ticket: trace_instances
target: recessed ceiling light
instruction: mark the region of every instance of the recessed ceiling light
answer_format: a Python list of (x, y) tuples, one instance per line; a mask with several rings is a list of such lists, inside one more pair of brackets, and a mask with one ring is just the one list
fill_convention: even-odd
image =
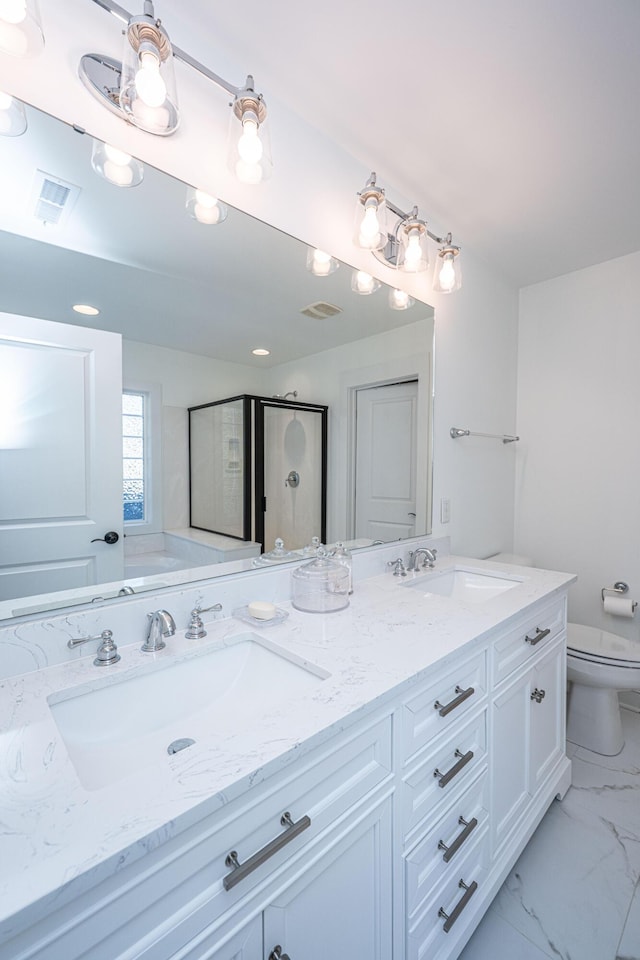
[(95, 316), (99, 314), (100, 310), (93, 306), (85, 304), (74, 304), (72, 308), (77, 313), (89, 316)]
[(252, 350), (252, 354), (256, 355), (257, 356), (266, 356), (270, 354), (270, 350), (263, 348), (256, 348)]

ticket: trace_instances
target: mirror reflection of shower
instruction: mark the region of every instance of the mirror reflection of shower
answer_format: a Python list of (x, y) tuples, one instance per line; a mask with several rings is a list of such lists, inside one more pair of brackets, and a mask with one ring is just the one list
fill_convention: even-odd
[(294, 390), (288, 392), (283, 395), (277, 394), (272, 395), (272, 399), (278, 399), (285, 400), (290, 397), (297, 398), (298, 394), (298, 390)]

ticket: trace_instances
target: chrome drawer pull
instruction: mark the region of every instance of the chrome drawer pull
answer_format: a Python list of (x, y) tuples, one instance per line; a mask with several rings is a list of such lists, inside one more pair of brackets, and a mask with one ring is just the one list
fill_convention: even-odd
[(269, 842), (260, 850), (243, 863), (239, 862), (237, 853), (234, 849), (228, 854), (225, 860), (225, 866), (233, 868), (231, 873), (223, 878), (223, 885), (226, 891), (231, 889), (312, 824), (309, 817), (305, 815), (296, 822), (293, 821), (289, 812), (284, 812), (281, 818), (281, 825), (286, 827), (284, 832)]
[(550, 634), (551, 630), (549, 628), (542, 630), (538, 627), (536, 627), (536, 635), (532, 638), (527, 635), (525, 637), (525, 641), (533, 646), (534, 646)]
[(473, 751), (469, 751), (463, 755), (458, 748), (453, 756), (460, 758), (456, 764), (443, 774), (436, 768), (433, 775), (439, 778), (439, 785), (441, 788), (446, 786), (474, 757)]
[(469, 902), (471, 898), (476, 891), (478, 886), (475, 880), (469, 886), (461, 879), (458, 886), (466, 891), (463, 896), (455, 907), (451, 914), (447, 914), (441, 906), (438, 912), (438, 916), (445, 919), (443, 926), (443, 931), (447, 934)]
[(540, 689), (536, 687), (530, 696), (530, 700), (534, 700), (540, 704), (546, 695), (546, 691)]
[(455, 692), (458, 696), (443, 706), (438, 700), (434, 704), (434, 708), (438, 710), (441, 717), (443, 717), (455, 709), (476, 692), (472, 686), (464, 690), (459, 686), (455, 686)]
[(448, 847), (441, 839), (438, 844), (438, 849), (445, 851), (442, 858), (444, 862), (448, 863), (478, 825), (476, 817), (467, 823), (461, 815), (458, 820), (458, 824), (465, 827)]

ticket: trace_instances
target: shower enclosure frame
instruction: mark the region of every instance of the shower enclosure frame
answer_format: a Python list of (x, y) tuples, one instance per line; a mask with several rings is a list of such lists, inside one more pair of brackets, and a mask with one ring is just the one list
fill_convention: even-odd
[(319, 534), (322, 543), (326, 543), (327, 489), (328, 466), (327, 461), (328, 439), (328, 406), (292, 401), (277, 398), (251, 397), (256, 403), (254, 410), (255, 446), (255, 540), (261, 543), (264, 549), (273, 545), (265, 545), (265, 514), (266, 510), (265, 493), (265, 454), (264, 443), (265, 427), (264, 418), (266, 408), (277, 407), (286, 409), (319, 413), (321, 417), (321, 527)]
[[(264, 551), (265, 513), (265, 409), (278, 408), (295, 411), (304, 411), (321, 414), (321, 457), (320, 474), (321, 490), (320, 507), (321, 519), (319, 535), (322, 542), (326, 541), (328, 459), (328, 406), (249, 394), (240, 394), (188, 408), (189, 420), (189, 522), (191, 527), (242, 541), (252, 541), (260, 543)], [(243, 483), (242, 537), (226, 531), (194, 523), (192, 504), (193, 499), (192, 412), (236, 402), (241, 402), (243, 417), (242, 443), (244, 468)]]

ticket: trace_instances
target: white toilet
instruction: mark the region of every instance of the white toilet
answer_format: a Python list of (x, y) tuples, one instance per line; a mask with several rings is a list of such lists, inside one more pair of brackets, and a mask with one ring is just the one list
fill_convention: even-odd
[(567, 737), (569, 741), (599, 754), (612, 756), (618, 754), (624, 746), (618, 692), (624, 690), (640, 690), (640, 642), (592, 627), (568, 622), (567, 631), (567, 678), (570, 683), (568, 698)]

